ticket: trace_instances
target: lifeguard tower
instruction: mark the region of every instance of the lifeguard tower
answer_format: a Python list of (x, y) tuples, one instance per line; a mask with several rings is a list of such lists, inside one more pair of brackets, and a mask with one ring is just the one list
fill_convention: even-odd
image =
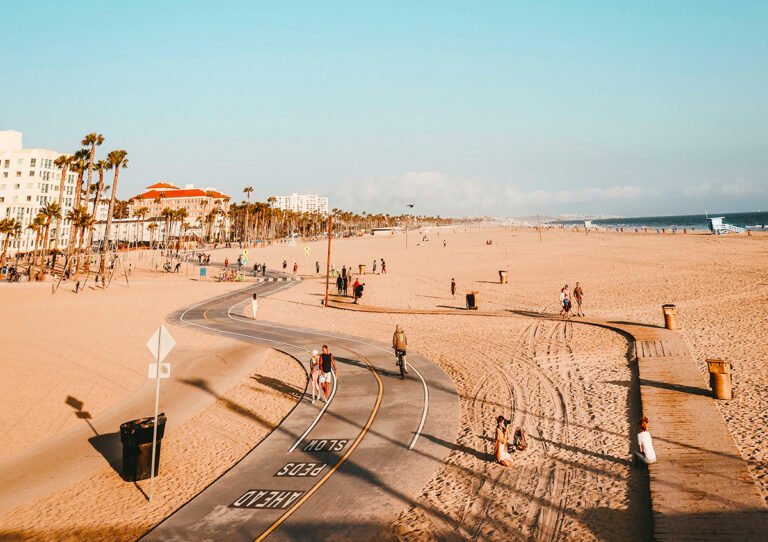
[(727, 234), (729, 232), (739, 233), (743, 233), (747, 230), (744, 228), (723, 223), (724, 217), (708, 217), (707, 220), (710, 231), (714, 234), (717, 235)]

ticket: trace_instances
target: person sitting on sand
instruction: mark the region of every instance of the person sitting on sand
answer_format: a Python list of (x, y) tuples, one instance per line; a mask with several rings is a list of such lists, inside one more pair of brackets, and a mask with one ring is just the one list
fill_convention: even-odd
[(509, 440), (508, 425), (504, 417), (501, 415), (497, 417), (496, 435), (494, 455), (498, 463), (506, 467), (511, 467), (511, 456), (507, 448), (507, 444)]
[(638, 425), (639, 431), (637, 436), (638, 440), (639, 451), (635, 451), (633, 457), (636, 466), (652, 464), (656, 462), (656, 455), (653, 447), (651, 434), (647, 430), (649, 419), (645, 416), (643, 416)]

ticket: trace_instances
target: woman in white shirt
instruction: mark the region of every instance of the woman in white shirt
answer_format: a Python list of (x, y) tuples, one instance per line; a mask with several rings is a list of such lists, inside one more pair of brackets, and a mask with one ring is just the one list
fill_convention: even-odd
[(648, 423), (648, 418), (644, 415), (639, 423), (638, 441), (639, 451), (634, 451), (634, 457), (637, 464), (651, 464), (656, 462), (656, 455), (653, 447), (651, 434), (647, 431)]
[(253, 318), (255, 321), (257, 315), (258, 305), (257, 294), (254, 293), (252, 299), (252, 310)]

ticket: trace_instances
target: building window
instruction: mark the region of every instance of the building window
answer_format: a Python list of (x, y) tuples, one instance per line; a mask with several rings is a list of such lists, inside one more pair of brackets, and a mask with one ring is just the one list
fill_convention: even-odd
[(23, 164), (23, 159), (17, 159), (17, 165), (19, 165)]
[(14, 189), (20, 189), (20, 184), (14, 184)]
[(0, 203), (3, 203), (4, 201), (4, 197), (0, 196)]
[(3, 177), (6, 178), (8, 177), (8, 172), (6, 171), (7, 172), (3, 172)]
[(20, 171), (16, 171), (16, 177), (21, 177), (22, 175), (21, 176), (22, 172)]
[(35, 167), (36, 165), (36, 158), (31, 158), (30, 161), (30, 167)]
[(27, 196), (26, 199), (26, 201), (30, 202), (31, 200), (31, 196)]
[(4, 168), (8, 168), (10, 164), (10, 160), (8, 159), (7, 158), (4, 162)]

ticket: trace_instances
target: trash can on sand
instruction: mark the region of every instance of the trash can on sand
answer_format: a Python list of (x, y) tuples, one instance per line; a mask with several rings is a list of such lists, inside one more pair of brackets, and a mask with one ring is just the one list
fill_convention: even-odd
[(508, 271), (504, 270), (499, 270), (499, 280), (500, 284), (506, 284), (508, 281), (507, 277), (508, 273)]
[(733, 396), (732, 391), (732, 363), (719, 359), (707, 359), (708, 368), (710, 375), (710, 386), (713, 391), (713, 398), (720, 400), (731, 400)]
[(359, 273), (360, 275), (364, 275), (366, 272), (366, 265), (364, 264), (360, 264), (359, 267)]
[(673, 330), (677, 330), (679, 326), (677, 321), (676, 306), (673, 304), (666, 304), (662, 306), (664, 316), (665, 324), (666, 329)]
[[(121, 474), (124, 480), (133, 482), (150, 478), (151, 472), (152, 446), (154, 427), (154, 417), (149, 417), (126, 422), (120, 425), (120, 434), (123, 451)], [(159, 464), (162, 438), (164, 434), (166, 418), (163, 414), (158, 416), (157, 439), (157, 450), (155, 456), (155, 475), (159, 474)]]
[(466, 294), (466, 305), (467, 309), (472, 310), (478, 310), (477, 301), (477, 292), (473, 291)]

